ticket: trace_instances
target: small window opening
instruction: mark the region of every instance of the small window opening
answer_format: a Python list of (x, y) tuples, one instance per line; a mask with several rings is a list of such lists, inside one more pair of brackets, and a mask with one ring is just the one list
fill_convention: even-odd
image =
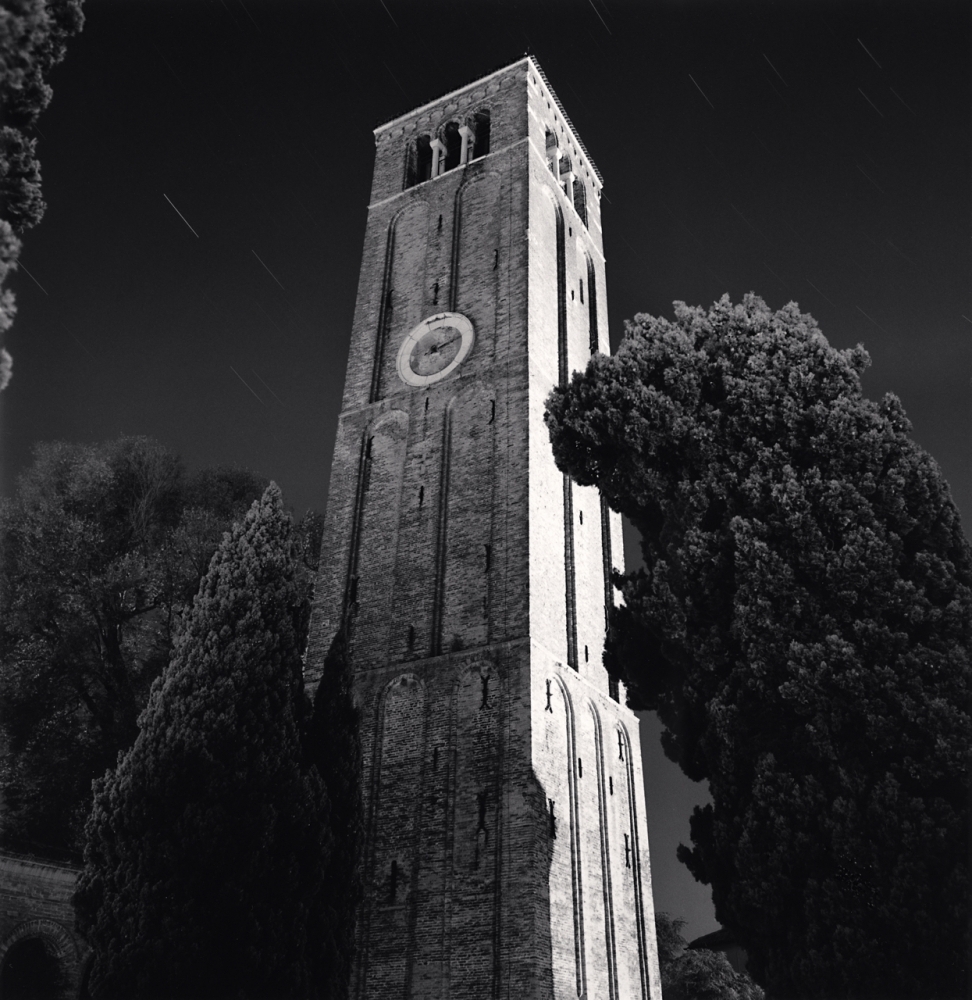
[(453, 121), (446, 124), (442, 134), (442, 140), (446, 151), (444, 169), (448, 171), (459, 165), (462, 141), (458, 123)]
[(438, 304), (439, 282), (435, 282), (433, 288), (433, 304)]
[(407, 647), (410, 651), (414, 648), (415, 640), (415, 631), (414, 626), (410, 625), (409, 624), (407, 632)]
[(581, 758), (578, 758), (578, 776), (582, 778), (583, 776), (583, 763)]
[(575, 297), (575, 293), (573, 289), (571, 291), (571, 300), (574, 301)]
[(490, 418), (488, 422), (491, 425), (495, 420), (495, 400), (491, 400), (491, 411)]
[(618, 738), (619, 760), (624, 761), (624, 746), (622, 732), (621, 734), (620, 729), (617, 733)]
[(588, 647), (585, 643), (584, 650), (585, 662), (589, 662), (589, 652)]
[(393, 904), (396, 903), (398, 878), (399, 872), (397, 860), (393, 860), (391, 863), (390, 882), (389, 893), (389, 902)]
[(556, 839), (556, 826), (555, 805), (554, 800), (548, 798), (549, 808), (548, 816), (549, 818), (549, 834), (552, 839)]
[(609, 792), (612, 796), (614, 794), (613, 785), (613, 777), (609, 775)]
[(579, 522), (582, 526), (583, 524), (583, 511), (579, 511)]
[(422, 507), (424, 500), (424, 485), (421, 485), (419, 491), (419, 506)]
[(485, 554), (485, 571), (488, 575), (491, 569), (491, 544), (484, 544)]
[(442, 214), (439, 214), (438, 219), (437, 229), (441, 232), (442, 228), (443, 218)]
[(552, 696), (551, 681), (550, 679), (546, 679), (546, 702), (545, 711), (552, 713), (553, 711), (551, 703)]
[(498, 259), (499, 253), (498, 249), (494, 249), (494, 257), (493, 268), (494, 270), (498, 269)]
[(575, 209), (586, 227), (589, 225), (588, 221), (586, 192), (586, 188), (583, 180), (576, 178), (573, 184), (573, 200)]
[(489, 675), (482, 675), (481, 679), (482, 685), (482, 696), (480, 710), (489, 707), (488, 703), (489, 689)]
[(584, 302), (584, 285), (582, 277), (579, 281), (580, 302), (583, 304)]
[(631, 849), (629, 839), (629, 835), (624, 833), (625, 845), (625, 860), (626, 868), (631, 868)]
[(425, 402), (425, 411), (427, 412), (429, 408), (429, 397), (426, 397)]
[(474, 133), (474, 144), (471, 158), (478, 158), (487, 155), (490, 150), (490, 113), (487, 109), (475, 113), (469, 123), (470, 127)]

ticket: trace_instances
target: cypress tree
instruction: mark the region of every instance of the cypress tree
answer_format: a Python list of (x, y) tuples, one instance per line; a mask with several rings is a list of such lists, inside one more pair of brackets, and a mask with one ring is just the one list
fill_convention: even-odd
[(325, 888), (320, 929), (314, 935), (318, 945), (316, 974), (320, 995), (328, 1000), (344, 1000), (349, 994), (350, 974), (355, 948), (355, 916), (361, 892), (360, 875), (360, 850), (363, 816), (360, 787), (359, 711), (353, 700), (352, 678), (348, 656), (346, 630), (341, 628), (333, 641), (325, 661), (323, 675), (315, 696), (308, 734), (308, 754), (325, 784), (329, 801), (332, 848), (325, 876)]
[(86, 827), (85, 866), (75, 898), (77, 923), (96, 951), (89, 989), (94, 997), (269, 998), (312, 995), (311, 955), (315, 947), (307, 935), (323, 895), (323, 873), (329, 851), (326, 795), (320, 778), (302, 762), (298, 719), (304, 697), (295, 623), (299, 614), (295, 537), (278, 488), (272, 483), (242, 521), (226, 534), (204, 578), (165, 672), (155, 683), (134, 746), (95, 787), (94, 806)]
[(972, 553), (939, 466), (913, 441), (900, 400), (889, 394), (878, 404), (863, 398), (860, 378), (870, 360), (862, 347), (838, 352), (794, 302), (774, 313), (754, 294), (735, 306), (725, 297), (707, 310), (676, 304), (675, 320), (637, 315), (614, 357), (597, 356), (548, 400), (547, 419), (559, 467), (581, 485), (597, 484), (612, 508), (626, 515), (641, 534), (645, 568), (619, 580), (625, 601), (613, 614), (605, 665), (625, 680), (633, 707), (657, 710), (666, 728), (662, 746), (691, 779), (708, 781), (713, 802), (691, 818), (692, 849), (682, 846), (678, 855), (700, 881), (712, 886), (717, 919), (747, 948), (750, 973), (775, 997), (940, 998), (967, 995), (969, 943), (969, 750), (972, 740)]

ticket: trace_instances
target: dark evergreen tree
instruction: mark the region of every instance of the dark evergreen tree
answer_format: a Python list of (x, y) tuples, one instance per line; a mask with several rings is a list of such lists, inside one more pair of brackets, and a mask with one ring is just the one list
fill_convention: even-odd
[(4, 335), (11, 325), (16, 311), (13, 292), (1, 288), (8, 272), (16, 269), (21, 243), (17, 235), (40, 222), (46, 207), (42, 198), (40, 167), (36, 155), (36, 139), (27, 135), (51, 100), (52, 90), (46, 79), (51, 69), (63, 59), (68, 38), (82, 29), (84, 20), (80, 0), (4, 0), (0, 17), (0, 206), (3, 216), (0, 220), (0, 391), (9, 383), (12, 361), (9, 353), (2, 345)]
[(128, 437), (94, 446), (57, 443), (38, 446), (33, 464), (21, 478), (14, 498), (0, 501), (0, 740), (6, 746), (0, 761), (0, 789), (4, 797), (3, 844), (11, 848), (79, 859), (84, 821), (91, 799), (91, 781), (102, 774), (136, 738), (138, 713), (145, 707), (150, 686), (169, 658), (175, 630), (222, 535), (264, 489), (267, 480), (241, 470), (209, 470), (187, 475), (179, 459), (153, 440)]
[(360, 773), (359, 711), (354, 702), (345, 630), (341, 629), (333, 641), (325, 661), (322, 677), (315, 696), (307, 741), (308, 758), (315, 766), (326, 786), (330, 807), (330, 828), (332, 847), (325, 877), (324, 909), (319, 915), (322, 925), (314, 935), (320, 946), (316, 973), (321, 995), (329, 1000), (345, 1000), (349, 993), (351, 967), (355, 952), (355, 918), (361, 893), (360, 870), (360, 848), (363, 833)]
[(326, 794), (318, 774), (303, 763), (298, 720), (304, 695), (296, 626), (300, 601), (296, 578), (297, 549), (289, 516), (284, 512), (279, 490), (273, 483), (217, 550), (176, 644), (173, 659), (153, 687), (136, 742), (114, 771), (97, 782), (94, 805), (86, 829), (85, 867), (74, 899), (78, 925), (95, 950), (90, 990), (96, 998), (280, 998), (312, 995), (312, 956), (319, 946), (307, 934), (324, 893), (323, 872), (329, 852)]
[(972, 621), (972, 558), (945, 481), (933, 460), (908, 437), (910, 427), (898, 400), (889, 394), (878, 405), (862, 397), (860, 377), (869, 360), (863, 349), (832, 350), (812, 319), (792, 303), (775, 313), (752, 294), (736, 307), (725, 297), (706, 311), (676, 303), (675, 322), (639, 314), (614, 357), (599, 356), (549, 399), (547, 419), (558, 465), (580, 483), (594, 485), (640, 531), (645, 568), (620, 580), (626, 605), (614, 613), (605, 664), (626, 682), (633, 705), (658, 711), (665, 727), (664, 749), (692, 780), (708, 780), (713, 802), (691, 818), (692, 847), (678, 853), (698, 879), (712, 886), (717, 919), (748, 949), (750, 970), (774, 997), (964, 997), (969, 946), (969, 772)]

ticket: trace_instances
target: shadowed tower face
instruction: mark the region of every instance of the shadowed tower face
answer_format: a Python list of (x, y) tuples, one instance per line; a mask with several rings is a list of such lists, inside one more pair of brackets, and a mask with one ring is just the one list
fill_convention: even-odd
[(660, 998), (637, 721), (601, 664), (612, 566), (622, 566), (620, 524), (593, 488), (574, 485), (556, 469), (543, 419), (545, 397), (596, 351), (609, 351), (597, 171), (534, 60), (527, 58), (378, 128), (376, 161), (343, 402), (332, 469), (319, 584), (307, 660), (307, 682), (317, 684), (326, 648), (346, 615), (362, 728), (366, 830), (364, 883), (353, 997), (525, 997)]

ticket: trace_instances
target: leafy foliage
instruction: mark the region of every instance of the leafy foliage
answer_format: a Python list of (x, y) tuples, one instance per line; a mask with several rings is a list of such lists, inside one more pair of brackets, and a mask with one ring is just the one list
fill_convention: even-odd
[[(13, 231), (21, 233), (39, 223), (46, 207), (42, 196), (40, 166), (36, 154), (36, 140), (26, 134), (51, 100), (52, 90), (45, 78), (52, 68), (63, 59), (68, 38), (81, 30), (84, 22), (80, 0), (5, 0), (0, 12), (0, 106), (3, 110), (3, 125), (0, 129), (0, 203), (5, 217), (0, 220), (0, 287), (9, 270), (15, 270), (21, 246)], [(12, 291), (0, 289), (0, 343), (12, 323), (16, 309)], [(12, 363), (9, 352), (0, 346), (0, 391), (9, 383)]]
[(325, 864), (330, 851), (325, 789), (315, 769), (302, 760), (299, 720), (304, 699), (297, 627), (302, 599), (297, 579), (298, 547), (277, 487), (273, 483), (221, 543), (178, 638), (171, 663), (153, 687), (136, 742), (114, 771), (97, 782), (93, 809), (86, 828), (85, 866), (75, 898), (77, 924), (96, 950), (90, 990), (96, 998), (253, 998), (309, 995), (313, 982), (314, 928), (321, 927)]
[(558, 465), (582, 484), (594, 484), (640, 531), (645, 568), (620, 580), (626, 605), (613, 615), (606, 665), (625, 680), (633, 704), (660, 712), (665, 751), (694, 780), (707, 779), (714, 803), (691, 818), (692, 847), (678, 853), (699, 880), (712, 886), (717, 919), (748, 949), (750, 971), (774, 996), (941, 997), (964, 995), (967, 984), (970, 700), (972, 629), (972, 556), (946, 485), (935, 462), (908, 437), (910, 427), (898, 399), (889, 394), (878, 405), (862, 397), (860, 376), (869, 361), (863, 348), (837, 352), (793, 302), (774, 314), (756, 295), (733, 307), (726, 296), (707, 311), (676, 303), (675, 321), (637, 315), (615, 357), (599, 356), (548, 400), (548, 423)]
[(658, 948), (663, 1000), (764, 1000), (764, 993), (745, 972), (736, 972), (724, 954), (707, 949), (689, 949), (681, 933), (685, 921), (660, 911), (655, 917), (655, 929)]
[(145, 707), (150, 687), (167, 662), (180, 616), (188, 606), (222, 534), (264, 488), (266, 480), (240, 470), (208, 470), (188, 476), (177, 457), (146, 438), (123, 438), (97, 446), (56, 443), (38, 446), (33, 464), (20, 480), (15, 498), (0, 502), (0, 725), (6, 749), (0, 764), (0, 782), (5, 804), (2, 840), (11, 848), (78, 857), (85, 814), (90, 803), (92, 779), (102, 774), (135, 739), (137, 714)]

